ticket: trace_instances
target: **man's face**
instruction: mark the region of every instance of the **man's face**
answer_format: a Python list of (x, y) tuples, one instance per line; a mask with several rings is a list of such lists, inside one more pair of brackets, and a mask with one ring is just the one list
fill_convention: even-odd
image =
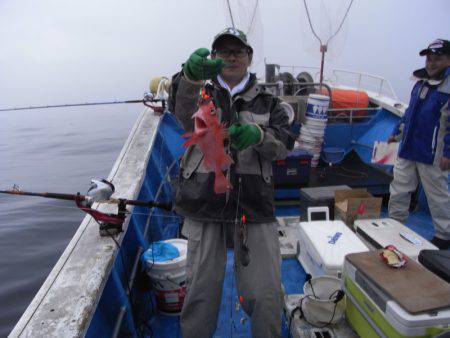
[(230, 37), (223, 37), (218, 43), (215, 49), (215, 54), (214, 52), (213, 57), (219, 57), (225, 60), (225, 65), (222, 70), (221, 75), (225, 82), (237, 83), (241, 81), (246, 74), (251, 62), (251, 56), (247, 47), (238, 40), (234, 38)]
[(435, 77), (444, 70), (448, 67), (450, 66), (450, 56), (446, 55), (442, 55), (434, 54), (430, 53), (432, 54), (427, 54), (425, 68), (430, 78), (434, 78)]

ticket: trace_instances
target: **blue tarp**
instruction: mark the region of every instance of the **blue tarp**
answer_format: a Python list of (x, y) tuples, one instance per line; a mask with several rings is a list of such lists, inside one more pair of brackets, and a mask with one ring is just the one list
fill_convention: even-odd
[(150, 248), (143, 253), (142, 258), (144, 262), (150, 261), (151, 262), (162, 262), (166, 261), (171, 260), (180, 256), (179, 249), (172, 244), (163, 241), (159, 241), (151, 244)]

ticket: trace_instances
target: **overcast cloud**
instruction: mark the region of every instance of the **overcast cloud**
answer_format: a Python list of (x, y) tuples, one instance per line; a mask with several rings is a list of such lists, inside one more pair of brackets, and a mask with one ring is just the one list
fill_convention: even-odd
[[(180, 66), (194, 49), (204, 46), (209, 47), (213, 36), (227, 25), (227, 14), (222, 0), (178, 0), (119, 1), (87, 0), (68, 1), (54, 0), (0, 0), (0, 106), (19, 106), (103, 100), (140, 98), (143, 92), (147, 90), (149, 79), (158, 75), (169, 76), (179, 70)], [(424, 60), (417, 53), (436, 37), (449, 38), (450, 26), (448, 15), (450, 11), (450, 0), (420, 0), (355, 0), (343, 33), (340, 56), (326, 63), (326, 70), (341, 68), (379, 75), (390, 81), (401, 100), (407, 101), (413, 83), (409, 79), (412, 70), (423, 66)], [(321, 60), (307, 51), (306, 41), (311, 42), (311, 36), (305, 38), (303, 1), (295, 0), (259, 0), (259, 7), (264, 53), (267, 62), (288, 65), (296, 64), (318, 66)], [(254, 68), (263, 78), (263, 62)]]

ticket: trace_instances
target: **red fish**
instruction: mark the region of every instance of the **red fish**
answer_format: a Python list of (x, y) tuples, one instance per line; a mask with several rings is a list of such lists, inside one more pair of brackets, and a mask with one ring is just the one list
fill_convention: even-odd
[(231, 189), (231, 185), (227, 178), (224, 176), (223, 171), (229, 167), (233, 161), (230, 156), (226, 154), (224, 146), (225, 129), (224, 125), (219, 123), (214, 103), (210, 100), (201, 102), (197, 112), (193, 115), (194, 121), (194, 132), (186, 133), (181, 136), (185, 138), (191, 137), (182, 145), (185, 147), (197, 144), (204, 156), (203, 162), (206, 169), (213, 171), (215, 173), (214, 192), (217, 194), (225, 193)]

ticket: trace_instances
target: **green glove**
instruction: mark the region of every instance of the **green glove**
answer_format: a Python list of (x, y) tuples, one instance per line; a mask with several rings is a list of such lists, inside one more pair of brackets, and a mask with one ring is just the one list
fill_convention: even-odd
[(253, 124), (233, 124), (228, 128), (229, 135), (233, 146), (240, 151), (245, 149), (252, 145), (257, 144), (261, 141), (262, 135), (262, 131), (257, 125)]
[(218, 75), (223, 67), (224, 63), (223, 59), (220, 58), (210, 59), (207, 58), (210, 53), (208, 49), (204, 48), (200, 48), (195, 51), (183, 65), (183, 70), (185, 74), (190, 80), (194, 81), (205, 80), (210, 79)]

